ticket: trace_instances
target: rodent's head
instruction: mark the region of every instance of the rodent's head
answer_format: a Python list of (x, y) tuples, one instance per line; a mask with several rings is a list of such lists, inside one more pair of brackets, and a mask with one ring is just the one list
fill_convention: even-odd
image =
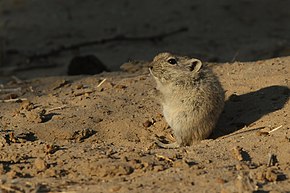
[(185, 56), (179, 56), (168, 53), (161, 53), (154, 57), (154, 58), (149, 69), (150, 73), (152, 74), (154, 78), (163, 83), (170, 81), (183, 81), (180, 79), (191, 79), (191, 80), (195, 78), (198, 79), (199, 77), (200, 71), (202, 71), (203, 63), (199, 60), (194, 58), (190, 58)]

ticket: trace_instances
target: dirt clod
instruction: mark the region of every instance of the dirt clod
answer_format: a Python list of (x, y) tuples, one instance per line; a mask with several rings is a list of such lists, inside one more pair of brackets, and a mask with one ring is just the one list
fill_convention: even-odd
[(148, 120), (146, 120), (143, 124), (143, 126), (147, 128), (151, 126), (152, 125), (154, 124), (150, 121)]
[(21, 103), (20, 111), (21, 110), (25, 110), (30, 111), (34, 108), (34, 104), (28, 100), (24, 101)]
[(4, 147), (7, 143), (7, 141), (5, 137), (1, 135), (0, 136), (0, 147)]
[(49, 144), (45, 146), (44, 152), (47, 154), (53, 154), (61, 148), (57, 145), (53, 144)]
[(34, 164), (37, 170), (39, 171), (43, 171), (47, 169), (48, 167), (48, 166), (45, 160), (41, 158), (36, 158), (34, 162)]
[(242, 155), (243, 150), (242, 149), (242, 148), (238, 146), (236, 147), (235, 147), (231, 149), (231, 154), (232, 152), (233, 157), (239, 161), (242, 161), (244, 159)]
[(75, 131), (71, 138), (72, 139), (80, 142), (81, 141), (82, 141), (87, 138), (95, 134), (96, 132), (93, 130), (88, 128), (84, 128), (86, 129), (80, 130)]
[(41, 123), (45, 121), (46, 119), (45, 115), (46, 111), (47, 110), (43, 109), (39, 108), (40, 109), (34, 109), (31, 111), (26, 112), (26, 114), (25, 114), (27, 118), (30, 122), (37, 123)]

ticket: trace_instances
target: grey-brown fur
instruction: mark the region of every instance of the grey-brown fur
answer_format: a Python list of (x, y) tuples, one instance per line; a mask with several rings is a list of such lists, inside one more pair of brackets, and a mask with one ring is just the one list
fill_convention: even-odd
[(167, 53), (160, 53), (153, 59), (150, 71), (157, 83), (157, 90), (159, 90), (160, 100), (163, 107), (163, 113), (166, 120), (170, 127), (173, 129), (176, 142), (171, 144), (164, 144), (158, 141), (157, 144), (162, 147), (167, 148), (174, 148), (182, 146), (192, 145), (194, 141), (205, 139), (211, 134), (224, 107), (224, 92), (218, 79), (208, 67), (203, 64), (200, 60), (183, 56), (178, 56)]

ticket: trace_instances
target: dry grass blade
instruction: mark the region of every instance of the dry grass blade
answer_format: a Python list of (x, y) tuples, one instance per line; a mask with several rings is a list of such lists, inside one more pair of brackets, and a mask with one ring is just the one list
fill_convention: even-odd
[(21, 88), (19, 87), (17, 88), (2, 88), (0, 89), (0, 93), (4, 93), (17, 92), (21, 91)]
[(98, 87), (100, 87), (106, 80), (106, 78), (102, 80), (97, 86)]
[(50, 112), (56, 110), (61, 110), (67, 107), (67, 105), (63, 105), (61, 106), (52, 108), (47, 110), (47, 112)]
[(273, 132), (278, 130), (279, 129), (283, 127), (282, 125), (279, 126), (269, 131), (259, 131), (258, 130), (257, 135), (261, 136), (264, 135), (268, 135)]
[(159, 159), (165, 160), (169, 162), (174, 163), (172, 162), (174, 161), (169, 158), (162, 155), (156, 154), (154, 155)]
[(268, 132), (269, 133), (271, 133), (278, 130), (278, 129), (282, 128), (282, 125), (281, 125), (277, 127)]
[(4, 103), (13, 102), (19, 102), (26, 101), (29, 99), (23, 98), (17, 98), (15, 99), (10, 99), (4, 100), (0, 100), (0, 103)]

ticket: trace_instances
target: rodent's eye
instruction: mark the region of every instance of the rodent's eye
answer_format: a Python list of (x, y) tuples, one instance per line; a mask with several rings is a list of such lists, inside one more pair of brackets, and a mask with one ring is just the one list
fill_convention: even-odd
[(167, 62), (173, 65), (177, 64), (177, 63), (176, 59), (172, 58), (170, 59), (168, 59)]

